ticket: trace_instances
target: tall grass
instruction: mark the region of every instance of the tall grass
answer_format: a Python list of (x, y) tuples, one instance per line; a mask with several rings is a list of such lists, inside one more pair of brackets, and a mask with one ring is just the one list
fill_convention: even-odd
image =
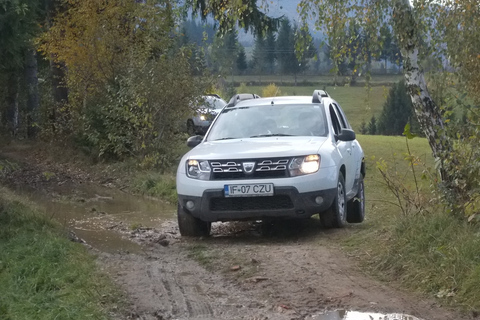
[(11, 200), (14, 196), (2, 187), (0, 198), (0, 319), (109, 319), (109, 310), (115, 309), (115, 301), (120, 301), (118, 296), (109, 280), (103, 275), (96, 271), (95, 261), (82, 245), (68, 241), (65, 232), (56, 224), (17, 200)]
[[(368, 167), (366, 181), (367, 219), (363, 226), (356, 228), (354, 234), (344, 242), (348, 249), (357, 252), (369, 272), (389, 281), (395, 280), (410, 288), (441, 299), (444, 303), (461, 307), (466, 310), (480, 310), (480, 228), (455, 217), (442, 208), (429, 188), (430, 180), (420, 180), (421, 191), (425, 196), (424, 200), (429, 212), (413, 212), (405, 214), (394, 204), (395, 200), (385, 187), (374, 163), (381, 158), (386, 159), (391, 169), (401, 173), (398, 178), (405, 177), (405, 181), (411, 181), (410, 185), (406, 184), (407, 188), (414, 190), (411, 168), (403, 155), (407, 152), (404, 137), (360, 136), (358, 138), (364, 148)], [(425, 139), (417, 138), (409, 141), (411, 152), (424, 159), (428, 166), (434, 166), (429, 147)], [(421, 176), (421, 169), (419, 165), (418, 170)]]
[(161, 174), (153, 171), (153, 170), (135, 174), (135, 176), (133, 179), (131, 188), (134, 192), (147, 195), (160, 197), (170, 202), (176, 204), (177, 200), (175, 174)]

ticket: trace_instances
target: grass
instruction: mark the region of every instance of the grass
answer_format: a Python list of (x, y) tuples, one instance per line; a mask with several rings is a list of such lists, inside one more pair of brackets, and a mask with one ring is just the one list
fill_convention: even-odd
[[(387, 281), (398, 281), (407, 287), (441, 299), (446, 304), (470, 311), (480, 311), (480, 230), (478, 225), (469, 224), (464, 220), (447, 213), (435, 199), (434, 195), (430, 193), (429, 180), (420, 180), (419, 184), (422, 192), (426, 195), (425, 200), (429, 212), (418, 213), (413, 211), (409, 214), (402, 214), (401, 210), (389, 201), (395, 201), (383, 183), (375, 164), (380, 158), (387, 159), (390, 166), (390, 171), (399, 173), (398, 177), (410, 183), (406, 185), (413, 191), (412, 174), (408, 162), (403, 160), (406, 150), (405, 139), (400, 137), (360, 136), (358, 138), (365, 150), (368, 169), (366, 178), (367, 216), (366, 222), (356, 228), (353, 235), (344, 241), (346, 249), (357, 254), (365, 267), (370, 273)], [(434, 166), (429, 147), (425, 139), (417, 138), (409, 141), (410, 149), (427, 163), (427, 166)]]
[(131, 189), (135, 192), (152, 196), (156, 196), (166, 200), (172, 203), (176, 204), (177, 200), (176, 189), (175, 174), (162, 174), (157, 172), (153, 171), (146, 171), (134, 174), (133, 183), (132, 181)]
[[(389, 87), (379, 86), (368, 89), (365, 87), (327, 87), (325, 88), (330, 95), (341, 105), (354, 130), (358, 131), (363, 120), (368, 123), (373, 115), (378, 119), (381, 113), (388, 94)], [(311, 96), (316, 89), (324, 89), (324, 87), (315, 86), (283, 86), (276, 84), (280, 88), (282, 95), (304, 95)], [(247, 86), (248, 91), (254, 93), (262, 95), (263, 86)]]
[(209, 270), (213, 270), (216, 263), (220, 257), (217, 253), (211, 250), (211, 248), (204, 244), (195, 244), (188, 247), (188, 254), (187, 252), (188, 257), (195, 260), (204, 267)]
[(69, 241), (66, 237), (66, 231), (62, 230), (60, 226), (49, 220), (23, 203), (6, 189), (2, 188), (0, 198), (0, 319), (10, 320), (19, 319), (109, 319), (109, 311), (116, 309), (115, 302), (122, 302), (109, 279), (97, 271), (94, 259), (82, 245)]

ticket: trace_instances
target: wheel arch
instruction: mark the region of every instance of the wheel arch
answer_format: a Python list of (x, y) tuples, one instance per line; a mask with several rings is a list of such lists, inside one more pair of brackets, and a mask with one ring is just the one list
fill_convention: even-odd
[(342, 173), (344, 178), (346, 177), (346, 167), (343, 163), (341, 167), (340, 166), (340, 171), (338, 171)]
[(364, 178), (366, 175), (366, 171), (365, 160), (363, 157), (362, 159), (360, 171), (361, 174)]

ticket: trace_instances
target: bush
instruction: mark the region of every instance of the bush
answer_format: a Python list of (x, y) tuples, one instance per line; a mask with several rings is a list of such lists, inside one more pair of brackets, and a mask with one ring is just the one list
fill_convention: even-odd
[(281, 96), (282, 94), (282, 93), (279, 87), (278, 87), (273, 83), (270, 84), (262, 89), (262, 97), (270, 97)]

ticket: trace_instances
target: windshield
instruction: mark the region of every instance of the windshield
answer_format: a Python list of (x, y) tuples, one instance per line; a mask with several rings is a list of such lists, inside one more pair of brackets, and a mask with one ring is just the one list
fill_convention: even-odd
[(209, 133), (207, 141), (244, 138), (257, 138), (275, 136), (326, 136), (328, 132), (325, 117), (324, 109), (319, 105), (274, 105), (270, 106), (261, 106), (230, 108), (224, 109), (218, 116)]
[(213, 97), (206, 97), (202, 107), (200, 109), (210, 110), (214, 110), (218, 111), (222, 109), (226, 104), (227, 103), (223, 100), (219, 98)]

